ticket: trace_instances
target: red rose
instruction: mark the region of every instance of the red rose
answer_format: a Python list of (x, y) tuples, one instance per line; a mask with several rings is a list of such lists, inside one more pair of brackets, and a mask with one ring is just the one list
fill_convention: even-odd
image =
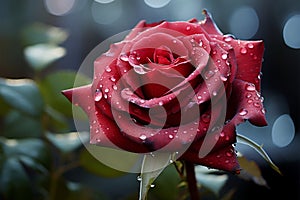
[(233, 145), (236, 141), (235, 127), (246, 119), (256, 125), (266, 125), (264, 110), (260, 96), (260, 75), (261, 65), (264, 48), (262, 41), (248, 41), (236, 40), (232, 36), (224, 35), (219, 31), (208, 13), (204, 11), (206, 19), (200, 22), (195, 19), (185, 22), (162, 22), (150, 24), (141, 21), (122, 42), (111, 45), (109, 52), (102, 55), (95, 61), (94, 72), (94, 82), (90, 85), (64, 91), (62, 92), (69, 100), (83, 108), (89, 117), (91, 129), (90, 142), (99, 145), (120, 148), (127, 151), (141, 153), (159, 151), (176, 152), (179, 160), (184, 160), (210, 167), (235, 172), (239, 169)]

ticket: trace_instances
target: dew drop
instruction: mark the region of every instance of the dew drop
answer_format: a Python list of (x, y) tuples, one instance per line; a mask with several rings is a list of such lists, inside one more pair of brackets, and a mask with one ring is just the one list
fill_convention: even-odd
[(118, 89), (117, 85), (114, 85), (113, 88), (113, 90), (117, 90)]
[(144, 140), (148, 137), (146, 135), (142, 135), (138, 138), (142, 139), (140, 140)]
[(192, 28), (189, 26), (187, 26), (186, 29), (188, 31)]
[(177, 40), (174, 39), (173, 42), (175, 45), (177, 42)]
[(150, 187), (153, 188), (156, 186), (153, 184), (151, 184)]
[(231, 157), (233, 156), (231, 152), (226, 152), (226, 156)]
[(158, 103), (161, 107), (163, 104), (163, 102), (161, 101)]
[(253, 105), (256, 107), (260, 107), (260, 103), (256, 102), (255, 101)]
[(246, 86), (246, 90), (251, 91), (255, 91), (256, 89), (254, 84), (250, 84)]
[(205, 79), (208, 79), (214, 75), (214, 72), (210, 70), (206, 72), (205, 73), (204, 75)]
[(216, 90), (215, 92), (214, 90), (212, 93), (213, 96), (216, 96), (217, 94)]
[(249, 112), (245, 109), (241, 109), (239, 113), (239, 115), (244, 116)]
[(225, 163), (228, 164), (229, 162), (229, 160), (225, 160)]
[(224, 137), (225, 135), (224, 131), (223, 133), (222, 131), (220, 134), (220, 137)]
[(174, 136), (170, 134), (168, 137), (171, 139), (173, 139)]
[(222, 75), (221, 74), (220, 78), (223, 82), (227, 81), (227, 77), (226, 77)]
[(203, 46), (203, 42), (204, 41), (200, 40), (199, 45), (201, 48)]
[(252, 103), (254, 101), (252, 99), (248, 99), (247, 102), (248, 103)]
[(249, 93), (245, 96), (248, 98), (249, 98), (253, 95)]
[(109, 91), (109, 89), (107, 88), (103, 91), (106, 93), (110, 92)]
[(96, 141), (97, 143), (101, 142), (101, 139), (97, 138)]
[(94, 100), (98, 102), (99, 101), (101, 100), (103, 95), (102, 94), (102, 93), (98, 88), (95, 93), (95, 95)]
[(227, 42), (228, 42), (232, 41), (232, 37), (230, 36), (226, 36), (225, 38), (224, 36), (224, 41)]
[(254, 45), (252, 43), (248, 43), (247, 45), (249, 49), (255, 48), (254, 47)]
[(140, 181), (142, 181), (142, 177), (141, 176), (137, 176), (137, 180)]
[(228, 55), (224, 53), (224, 54), (221, 55), (221, 57), (224, 61), (225, 60), (228, 58)]
[(108, 65), (105, 70), (107, 72), (111, 72), (112, 70)]
[(261, 111), (264, 115), (266, 112), (267, 111), (263, 108), (262, 107)]
[(196, 97), (198, 98), (196, 99), (201, 100), (202, 98), (202, 96), (200, 95)]
[(116, 79), (115, 77), (111, 77), (110, 79), (113, 83), (114, 81), (115, 83)]
[(243, 47), (240, 49), (240, 53), (242, 54), (246, 54), (247, 53), (247, 49)]
[(127, 62), (129, 59), (127, 55), (126, 54), (122, 54), (121, 56), (120, 54), (120, 59), (125, 62)]

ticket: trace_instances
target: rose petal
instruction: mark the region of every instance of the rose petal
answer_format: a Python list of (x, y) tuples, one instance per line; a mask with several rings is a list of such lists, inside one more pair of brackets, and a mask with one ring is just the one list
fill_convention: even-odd
[(229, 39), (227, 39), (232, 37), (224, 36), (215, 36), (218, 38), (219, 42), (225, 42), (231, 45), (233, 49), (236, 57), (237, 66), (236, 78), (239, 79), (255, 84), (256, 89), (260, 92), (260, 75), (262, 64), (264, 49), (264, 45), (263, 41), (260, 40), (256, 41), (245, 41), (241, 40)]
[(205, 15), (205, 19), (204, 20), (200, 22), (201, 27), (209, 34), (216, 35), (222, 35), (222, 33), (216, 25), (212, 18), (210, 13), (208, 12), (206, 11), (208, 10), (203, 10), (203, 14)]
[(267, 125), (266, 119), (265, 116), (265, 110), (262, 103), (262, 99), (260, 95), (255, 88), (255, 85), (241, 80), (235, 80), (232, 85), (232, 93), (230, 98), (228, 102), (228, 118), (232, 120), (236, 125), (239, 124), (245, 120), (249, 120), (252, 124), (259, 126), (263, 126)]

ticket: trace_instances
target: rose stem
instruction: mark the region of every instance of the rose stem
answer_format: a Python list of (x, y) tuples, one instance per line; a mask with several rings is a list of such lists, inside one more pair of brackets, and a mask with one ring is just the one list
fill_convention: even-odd
[(188, 187), (190, 195), (190, 199), (193, 200), (199, 200), (200, 198), (198, 191), (196, 178), (195, 175), (194, 164), (190, 162), (186, 161), (185, 162), (186, 174), (186, 178), (188, 185)]

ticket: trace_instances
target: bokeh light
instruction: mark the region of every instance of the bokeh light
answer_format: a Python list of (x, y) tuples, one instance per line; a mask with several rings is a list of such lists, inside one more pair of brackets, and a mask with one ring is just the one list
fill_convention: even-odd
[(273, 143), (279, 147), (284, 147), (290, 144), (294, 138), (295, 134), (295, 129), (293, 121), (289, 115), (288, 114), (284, 114), (279, 117), (276, 120), (273, 125), (272, 130), (272, 139)]
[(44, 0), (44, 3), (46, 8), (48, 12), (54, 15), (60, 16), (68, 14), (72, 9), (75, 3), (75, 0)]
[[(173, 20), (180, 20), (180, 21), (184, 20), (188, 20), (192, 18), (199, 18), (203, 17), (201, 14), (201, 9), (203, 9), (202, 4), (202, 2), (200, 1), (195, 2), (195, 1), (187, 3), (184, 1), (174, 1), (170, 6), (171, 15)], [(201, 17), (198, 17), (199, 16)]]
[(104, 4), (113, 2), (115, 0), (93, 0), (99, 3), (103, 3)]
[(247, 6), (243, 6), (235, 10), (231, 16), (229, 23), (230, 31), (233, 34), (238, 38), (243, 39), (249, 39), (253, 37), (256, 33), (259, 27), (259, 20), (258, 16), (256, 12), (252, 7)]
[(171, 0), (144, 0), (145, 3), (149, 6), (155, 8), (161, 8), (167, 5)]
[[(114, 22), (118, 19), (119, 19), (122, 13), (122, 2), (120, 1), (114, 1), (110, 3), (102, 4), (98, 2), (95, 1), (92, 3), (91, 10), (94, 21), (100, 24), (111, 24)], [(112, 11), (113, 9), (113, 13)]]
[(288, 19), (284, 25), (283, 32), (283, 38), (286, 45), (292, 48), (299, 49), (300, 47), (300, 14), (296, 14), (298, 15), (294, 15)]

